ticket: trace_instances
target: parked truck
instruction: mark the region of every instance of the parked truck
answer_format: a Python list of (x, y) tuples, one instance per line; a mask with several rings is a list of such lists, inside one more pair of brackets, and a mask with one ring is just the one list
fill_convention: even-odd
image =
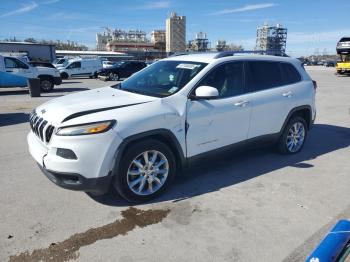
[(337, 47), (336, 49), (341, 61), (337, 62), (336, 66), (337, 74), (339, 75), (343, 75), (345, 74), (350, 75), (350, 37), (345, 37), (341, 38), (337, 45)]
[(33, 67), (24, 61), (16, 57), (0, 55), (0, 87), (27, 87), (27, 79), (34, 78), (40, 78), (40, 86), (42, 91), (45, 92), (51, 91), (54, 87), (54, 85), (60, 85), (62, 82), (59, 71), (55, 68), (43, 67), (39, 66), (37, 67)]

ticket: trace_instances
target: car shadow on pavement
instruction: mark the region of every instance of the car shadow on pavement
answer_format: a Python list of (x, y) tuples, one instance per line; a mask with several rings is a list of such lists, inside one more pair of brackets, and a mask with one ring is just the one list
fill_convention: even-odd
[(83, 82), (79, 81), (62, 81), (61, 85), (62, 84), (79, 84)]
[(27, 122), (29, 122), (29, 114), (25, 113), (6, 113), (4, 114), (0, 114), (0, 127), (13, 125), (20, 124)]
[[(296, 168), (300, 168), (300, 172), (305, 168), (313, 168), (312, 164), (302, 162), (314, 159), (320, 156), (350, 146), (350, 128), (336, 126), (323, 124), (315, 124), (309, 135), (308, 139), (303, 149), (300, 153), (293, 155), (280, 155), (272, 148), (263, 148), (247, 151), (234, 152), (224, 156), (220, 155), (206, 159), (198, 165), (187, 170), (177, 177), (170, 189), (161, 196), (148, 203), (154, 203), (166, 201), (171, 201), (175, 202), (216, 191), (237, 184), (285, 167), (291, 166)], [(106, 195), (92, 198), (102, 204), (113, 206), (126, 206), (130, 204), (125, 201), (112, 190), (111, 192)]]
[(27, 89), (22, 89), (18, 90), (10, 90), (0, 91), (0, 96), (15, 95), (21, 95), (25, 94), (29, 96), (29, 90)]

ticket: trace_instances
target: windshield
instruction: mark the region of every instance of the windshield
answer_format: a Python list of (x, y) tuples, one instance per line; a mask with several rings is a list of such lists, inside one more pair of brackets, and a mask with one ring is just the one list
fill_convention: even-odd
[(65, 60), (67, 61), (63, 61), (59, 64), (62, 64), (63, 67), (65, 67), (69, 64), (69, 60)]
[(193, 62), (187, 61), (159, 61), (146, 68), (139, 73), (132, 76), (121, 83), (111, 87), (131, 92), (139, 93), (152, 96), (161, 97), (165, 97), (175, 93), (181, 89), (207, 65), (206, 63)]
[(55, 64), (63, 64), (65, 61), (65, 59), (57, 59), (52, 62)]

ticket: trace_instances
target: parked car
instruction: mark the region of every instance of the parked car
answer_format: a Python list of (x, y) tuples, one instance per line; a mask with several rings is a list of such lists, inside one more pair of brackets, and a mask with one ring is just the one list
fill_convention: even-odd
[(54, 85), (59, 85), (62, 83), (59, 71), (55, 68), (43, 67), (39, 66), (37, 67), (33, 67), (25, 62), (15, 57), (7, 56), (0, 56), (0, 87), (27, 87), (27, 78), (39, 78), (40, 82), (41, 90), (45, 92), (51, 91), (54, 87)]
[(97, 77), (97, 73), (102, 70), (102, 63), (100, 59), (87, 59), (77, 58), (75, 59), (69, 60), (67, 64), (63, 67), (58, 68), (60, 72), (62, 79), (67, 79), (70, 77), (76, 77), (87, 76), (91, 78), (93, 77)]
[(112, 67), (103, 69), (98, 73), (98, 77), (102, 80), (106, 81), (107, 80), (116, 81), (122, 78), (126, 78), (146, 67), (147, 67), (146, 63), (138, 61), (126, 61), (117, 63)]
[(157, 196), (167, 188), (177, 173), (183, 168), (197, 160), (214, 153), (229, 154), (233, 148), (266, 142), (276, 145), (281, 154), (295, 154), (301, 151), (315, 119), (316, 113), (315, 102), (316, 84), (303, 68), (298, 60), (284, 57), (262, 56), (257, 55), (235, 56), (230, 51), (221, 53), (193, 54), (170, 57), (157, 62), (118, 84), (108, 87), (81, 92), (51, 100), (35, 109), (30, 116), (31, 131), (28, 135), (29, 151), (44, 173), (51, 181), (64, 188), (100, 193), (104, 193), (112, 186), (126, 199), (133, 202), (147, 201)]
[(347, 55), (350, 51), (350, 37), (344, 37), (340, 39), (337, 44), (337, 53), (339, 54), (343, 53), (347, 53)]
[(336, 63), (335, 61), (326, 61), (324, 64), (325, 67), (335, 67)]

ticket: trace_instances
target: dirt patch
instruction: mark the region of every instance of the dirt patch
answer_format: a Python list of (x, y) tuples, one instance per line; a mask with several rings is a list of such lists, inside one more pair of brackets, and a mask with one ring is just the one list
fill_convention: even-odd
[(131, 207), (126, 210), (121, 212), (123, 218), (112, 223), (99, 227), (90, 229), (82, 233), (78, 233), (73, 235), (69, 238), (61, 242), (56, 243), (52, 243), (49, 247), (41, 249), (37, 249), (31, 252), (26, 251), (18, 255), (11, 256), (9, 261), (14, 262), (21, 261), (67, 261), (71, 259), (75, 259), (80, 255), (76, 252), (82, 247), (92, 244), (99, 240), (112, 238), (120, 235), (124, 235), (133, 230), (137, 226), (142, 228), (149, 225), (155, 224), (160, 222), (169, 214), (170, 210), (145, 210), (145, 211)]

